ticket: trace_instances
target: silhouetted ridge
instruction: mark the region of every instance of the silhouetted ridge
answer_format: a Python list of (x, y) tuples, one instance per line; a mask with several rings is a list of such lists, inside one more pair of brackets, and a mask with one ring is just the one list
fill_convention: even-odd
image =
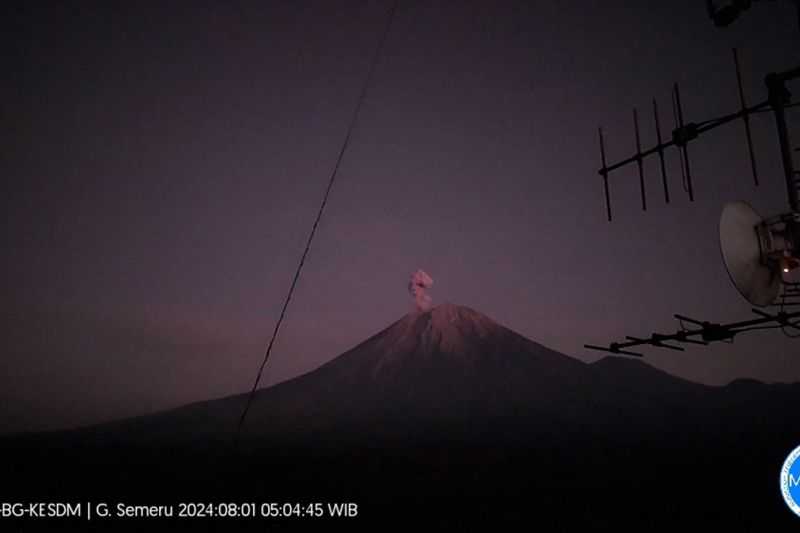
[[(711, 387), (676, 378), (639, 360), (609, 356), (590, 365), (550, 349), (516, 333), (470, 307), (445, 303), (425, 312), (411, 312), (358, 345), (311, 372), (257, 392), (243, 435), (248, 446), (274, 445), (281, 442), (312, 443), (347, 440), (362, 442), (430, 438), (492, 439), (501, 438), (557, 440), (566, 436), (593, 435), (585, 438), (624, 439), (633, 430), (642, 435), (666, 431), (675, 434), (710, 423), (733, 430), (736, 426), (722, 419), (746, 413), (749, 418), (764, 409), (785, 409), (778, 398), (797, 390), (797, 386), (771, 386), (741, 379), (727, 387)], [(103, 434), (115, 441), (212, 443), (229, 441), (244, 399), (244, 394), (218, 400), (201, 402), (155, 415), (98, 426), (74, 435)]]

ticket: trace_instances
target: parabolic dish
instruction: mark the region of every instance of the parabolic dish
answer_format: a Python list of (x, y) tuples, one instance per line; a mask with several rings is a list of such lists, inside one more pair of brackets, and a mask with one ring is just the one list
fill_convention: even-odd
[(729, 275), (734, 285), (744, 298), (752, 304), (758, 306), (765, 306), (775, 301), (781, 289), (781, 276), (778, 266), (770, 267), (762, 262), (759, 238), (756, 227), (762, 222), (762, 217), (746, 202), (734, 202), (726, 205), (721, 215), (719, 226), (721, 252)]

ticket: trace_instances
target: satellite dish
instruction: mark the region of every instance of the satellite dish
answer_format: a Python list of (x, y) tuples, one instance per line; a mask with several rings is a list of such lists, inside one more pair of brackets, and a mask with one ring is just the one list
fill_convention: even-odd
[(770, 260), (764, 252), (773, 250), (773, 234), (760, 215), (746, 202), (734, 202), (726, 205), (721, 215), (719, 226), (721, 252), (731, 281), (744, 298), (755, 306), (765, 306), (774, 302), (780, 292), (782, 281), (779, 263)]

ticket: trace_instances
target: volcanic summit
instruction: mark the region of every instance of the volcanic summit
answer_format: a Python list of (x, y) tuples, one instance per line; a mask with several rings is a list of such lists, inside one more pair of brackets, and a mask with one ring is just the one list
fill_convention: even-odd
[[(467, 501), (492, 508), (485, 518), (491, 524), (506, 501), (532, 494), (554, 510), (551, 516), (576, 518), (594, 524), (600, 514), (636, 511), (648, 524), (652, 516), (663, 517), (638, 486), (678, 487), (682, 517), (706, 516), (702, 487), (685, 487), (681, 480), (701, 468), (730, 485), (723, 491), (717, 486), (720, 502), (753, 511), (746, 519), (777, 512), (773, 493), (761, 488), (775, 464), (796, 442), (798, 385), (771, 385), (741, 380), (720, 388), (697, 384), (670, 375), (638, 360), (610, 357), (588, 364), (540, 345), (468, 307), (444, 303), (432, 309), (413, 312), (312, 372), (257, 391), (237, 449), (233, 448), (236, 425), (247, 396), (242, 395), (192, 404), (166, 412), (68, 432), (36, 435), (0, 441), (7, 453), (32, 458), (15, 464), (7, 479), (37, 495), (43, 479), (77, 479), (90, 488), (78, 492), (91, 495), (96, 487), (153, 490), (148, 471), (171, 472), (161, 489), (208, 491), (293, 491), (307, 496), (310, 487), (323, 496), (349, 494), (388, 512), (412, 498), (420, 510), (444, 494), (455, 510)], [(561, 496), (572, 487), (603, 489), (614, 498), (600, 498), (583, 514), (571, 515), (571, 504)], [(380, 494), (368, 489), (377, 484), (384, 488)], [(440, 512), (444, 524), (452, 515)], [(48, 491), (65, 489), (57, 483)]]

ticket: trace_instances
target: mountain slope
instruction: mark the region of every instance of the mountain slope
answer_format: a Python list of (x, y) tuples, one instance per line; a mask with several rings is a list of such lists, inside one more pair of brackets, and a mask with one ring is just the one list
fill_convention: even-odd
[[(412, 313), (312, 372), (257, 392), (243, 432), (243, 442), (253, 447), (298, 443), (315, 446), (330, 442), (397, 441), (458, 439), (465, 440), (548, 440), (559, 444), (566, 435), (578, 438), (627, 439), (632, 432), (640, 439), (657, 439), (662, 433), (681, 434), (710, 425), (724, 428), (732, 424), (728, 419), (755, 418), (763, 411), (781, 419), (786, 395), (797, 394), (797, 386), (775, 387), (755, 383), (748, 386), (710, 387), (681, 380), (637, 360), (609, 357), (590, 365), (549, 349), (518, 334), (467, 307), (444, 304), (429, 311)], [(230, 444), (246, 397), (238, 396), (195, 404), (153, 416), (104, 425), (74, 433), (76, 437), (161, 445), (168, 442), (203, 446)]]
[(3, 487), (0, 492), (7, 500), (61, 498), (159, 500), (196, 498), (200, 501), (355, 501), (364, 508), (363, 523), (385, 529), (387, 518), (416, 525), (424, 515), (426, 523), (447, 527), (495, 529), (500, 523), (534, 525), (541, 529), (571, 530), (636, 524), (648, 528), (691, 524), (760, 531), (789, 517), (776, 489), (778, 468), (788, 452), (800, 442), (800, 385), (767, 385), (742, 379), (725, 387), (709, 387), (673, 377), (638, 360), (610, 357), (590, 365), (546, 348), (465, 307), (445, 304), (426, 312), (412, 313), (312, 372), (257, 392), (237, 451), (232, 444), (246, 395), (198, 403), (153, 415), (75, 430), (0, 440), (0, 450), (15, 460), (2, 464)]

